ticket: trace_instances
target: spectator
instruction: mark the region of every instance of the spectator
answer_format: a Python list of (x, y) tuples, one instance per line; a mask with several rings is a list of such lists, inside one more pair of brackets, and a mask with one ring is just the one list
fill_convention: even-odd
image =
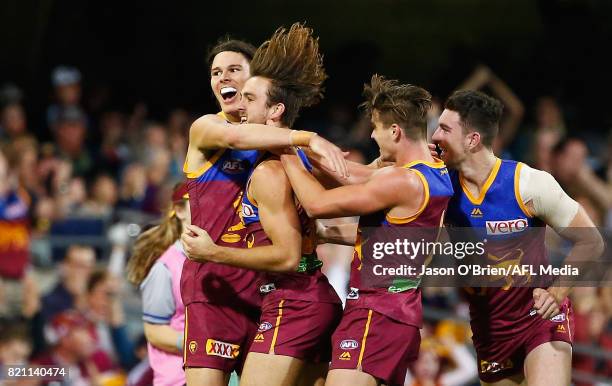
[(149, 360), (154, 372), (154, 385), (179, 386), (185, 384), (185, 374), (182, 368), (183, 334), (185, 320), (184, 307), (180, 293), (180, 278), (183, 264), (186, 258), (179, 240), (184, 224), (190, 224), (191, 217), (187, 193), (187, 185), (184, 183), (177, 186), (173, 192), (171, 208), (160, 224), (141, 234), (137, 240), (128, 267), (128, 280), (139, 285), (142, 292), (144, 329), (148, 342)]
[(67, 249), (64, 260), (60, 266), (60, 281), (50, 293), (43, 298), (42, 316), (46, 322), (51, 321), (55, 315), (66, 310), (74, 309), (83, 311), (86, 307), (87, 284), (91, 276), (95, 266), (96, 257), (93, 248), (87, 246), (73, 245)]
[(28, 200), (16, 189), (17, 180), (3, 152), (0, 151), (0, 316), (6, 318), (16, 318), (22, 316), (30, 318), (37, 312), (39, 305), (38, 289), (36, 283), (28, 269), (30, 262), (30, 229)]
[(145, 198), (147, 187), (147, 176), (145, 167), (139, 163), (132, 163), (125, 168), (121, 181), (118, 207), (125, 209), (142, 210), (144, 205)]
[(119, 363), (123, 369), (127, 370), (136, 364), (137, 360), (135, 356), (133, 344), (128, 338), (123, 307), (120, 296), (120, 283), (118, 279), (114, 277), (106, 270), (98, 270), (92, 274), (87, 284), (87, 302), (84, 314), (95, 327), (96, 334), (97, 338), (98, 348), (103, 351), (111, 358)]
[(54, 93), (55, 103), (48, 107), (46, 118), (47, 124), (49, 128), (53, 128), (56, 124), (63, 110), (70, 108), (76, 108), (80, 110), (81, 92), (81, 73), (77, 68), (68, 66), (57, 66), (52, 73), (51, 80), (54, 87)]
[(84, 204), (80, 214), (88, 216), (96, 217), (110, 220), (112, 216), (118, 197), (117, 186), (114, 179), (110, 175), (102, 174), (97, 176), (93, 183), (91, 190), (90, 197)]
[(10, 141), (14, 140), (20, 136), (27, 134), (27, 123), (24, 110), (21, 104), (17, 103), (12, 103), (3, 107), (0, 116), (0, 141)]
[(73, 385), (94, 386), (109, 384), (125, 384), (125, 376), (105, 353), (97, 348), (95, 330), (85, 317), (75, 310), (69, 310), (58, 314), (48, 323), (45, 329), (46, 338), (51, 348), (45, 353), (35, 359), (34, 363), (39, 365), (68, 367), (70, 376), (61, 381), (44, 381), (44, 385), (58, 385), (64, 386)]
[(23, 324), (9, 324), (0, 326), (0, 366), (5, 365), (24, 365), (28, 363), (29, 357), (32, 350), (32, 344), (29, 337), (29, 332)]
[(56, 123), (54, 127), (55, 139), (57, 146), (57, 151), (60, 158), (67, 160), (71, 163), (74, 175), (81, 176), (87, 176), (92, 170), (94, 166), (92, 158), (85, 145), (86, 125), (86, 119), (81, 110), (76, 107), (67, 107), (61, 111), (56, 120)]
[(98, 163), (100, 168), (106, 172), (113, 174), (113, 177), (117, 177), (118, 173), (127, 161), (131, 153), (129, 148), (124, 142), (123, 133), (126, 129), (125, 118), (119, 111), (111, 111), (103, 114), (100, 123), (101, 143), (98, 155)]

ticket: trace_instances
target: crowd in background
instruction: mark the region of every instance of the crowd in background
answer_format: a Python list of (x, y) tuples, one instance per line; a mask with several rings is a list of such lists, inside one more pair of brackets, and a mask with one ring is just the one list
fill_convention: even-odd
[[(128, 111), (112, 110), (92, 112), (83, 106), (82, 84), (88, 80), (75, 67), (59, 66), (50, 74), (54, 92), (41, 123), (32, 124), (27, 118), (27, 99), (16, 85), (5, 85), (0, 92), (0, 363), (70, 364), (75, 376), (106, 385), (125, 383), (128, 375), (147, 365), (140, 315), (128, 311), (138, 307), (138, 291), (126, 283), (124, 267), (133, 240), (146, 225), (157, 221), (166, 211), (174, 184), (181, 180), (189, 127), (196, 116), (180, 108), (172, 109), (164, 121), (151, 121), (146, 104), (137, 104)], [(612, 228), (612, 130), (603, 126), (596, 132), (583, 132), (581, 127), (566, 127), (563, 105), (552, 96), (542, 95), (534, 106), (525, 106), (509, 86), (488, 67), (480, 65), (459, 88), (482, 89), (501, 100), (506, 109), (495, 151), (500, 157), (516, 159), (550, 172), (573, 198), (579, 201), (599, 227)], [(424, 288), (424, 302), (429, 309), (444, 312), (443, 317), (426, 314), (420, 358), (413, 365), (406, 385), (463, 385), (476, 380), (476, 362), (472, 353), (466, 305), (454, 289)], [(572, 294), (576, 324), (575, 341), (612, 350), (612, 288), (576, 288)], [(350, 151), (349, 158), (366, 163), (378, 156), (367, 118), (354, 119), (339, 105), (319, 127), (309, 127)], [(342, 283), (347, 278), (351, 247), (321, 245), (319, 250), (326, 272), (341, 295), (347, 296)], [(612, 361), (576, 353), (574, 357), (574, 369), (612, 378)], [(445, 96), (439, 95), (429, 115), (430, 134), (435, 129)], [(526, 109), (534, 109), (534, 121), (526, 121)]]

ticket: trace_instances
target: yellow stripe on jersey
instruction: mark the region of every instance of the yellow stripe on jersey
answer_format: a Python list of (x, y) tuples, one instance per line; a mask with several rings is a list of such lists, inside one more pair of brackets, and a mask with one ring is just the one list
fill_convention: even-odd
[(408, 217), (394, 217), (388, 214), (386, 216), (387, 221), (392, 224), (406, 224), (413, 221), (424, 211), (428, 204), (430, 199), (430, 191), (428, 182), (424, 175), (419, 171), (415, 169), (409, 169), (414, 172), (420, 179), (423, 185), (424, 191), (425, 196), (423, 202), (418, 210), (415, 214)]
[(418, 164), (423, 164), (430, 167), (435, 168), (442, 168), (446, 167), (446, 166), (442, 160), (435, 158), (434, 157), (435, 162), (432, 162), (420, 160), (413, 161), (402, 166), (404, 168), (409, 168)]
[(520, 194), (519, 184), (520, 176), (520, 172), (523, 165), (523, 164), (519, 162), (516, 167), (515, 171), (514, 182), (514, 191), (517, 203), (523, 212), (523, 213), (529, 217), (534, 217), (534, 216), (529, 209), (524, 203), (522, 198)]
[(276, 342), (281, 321), (283, 308), (284, 300), (279, 301), (278, 309), (279, 308), (278, 312), (278, 316), (277, 316), (275, 328), (269, 352), (269, 354), (274, 354), (274, 349)]
[(498, 157), (490, 174), (485, 182), (478, 198), (476, 198), (471, 194), (464, 181), (462, 175), (459, 176), (459, 180), (462, 188), (465, 194), (471, 203), (475, 205), (481, 205), (485, 197), (488, 190), (494, 181), (499, 171), (502, 161)]
[(185, 323), (184, 327), (183, 348), (183, 365), (185, 366), (187, 358), (187, 349), (188, 325), (188, 306), (185, 306)]
[(370, 309), (368, 312), (368, 318), (365, 327), (364, 334), (362, 340), (361, 348), (357, 364), (357, 367), (360, 371), (365, 349), (367, 337), (368, 335), (371, 322), (373, 311)]
[(186, 163), (183, 170), (185, 173), (187, 178), (192, 179), (198, 178), (211, 168), (218, 160), (222, 156), (226, 149), (219, 149), (207, 162), (196, 171), (188, 172), (186, 170)]

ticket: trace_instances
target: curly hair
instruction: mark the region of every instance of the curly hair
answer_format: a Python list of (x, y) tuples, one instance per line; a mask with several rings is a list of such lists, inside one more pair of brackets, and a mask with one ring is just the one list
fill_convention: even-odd
[(273, 36), (258, 48), (250, 64), (251, 75), (270, 79), (271, 85), (268, 90), (268, 106), (278, 103), (284, 103), (285, 111), (281, 120), (285, 125), (290, 126), (295, 122), (301, 108), (313, 105), (319, 102), (323, 96), (323, 90), (322, 85), (327, 77), (323, 65), (322, 56), (319, 52), (319, 39), (312, 36), (313, 30), (300, 23), (294, 23), (289, 30), (282, 28), (277, 29)]
[(421, 139), (425, 139), (427, 134), (427, 113), (431, 106), (431, 94), (426, 90), (420, 87), (409, 84), (401, 84), (396, 80), (389, 80), (377, 74), (373, 74), (370, 84), (365, 84), (363, 94), (366, 100), (360, 106), (366, 110), (370, 116), (375, 109), (378, 113), (382, 120), (386, 125), (397, 124), (403, 128), (407, 136), (414, 140)]

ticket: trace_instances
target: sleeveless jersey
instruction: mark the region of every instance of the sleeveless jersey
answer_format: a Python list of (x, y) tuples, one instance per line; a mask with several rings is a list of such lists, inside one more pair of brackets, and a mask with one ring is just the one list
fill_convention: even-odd
[[(453, 193), (451, 183), (446, 166), (440, 161), (435, 162), (415, 161), (403, 166), (418, 175), (424, 185), (425, 200), (415, 215), (407, 218), (396, 218), (388, 215), (388, 210), (380, 211), (360, 217), (356, 244), (351, 265), (351, 271), (349, 283), (350, 291), (347, 297), (347, 307), (368, 308), (400, 322), (418, 327), (422, 326), (422, 310), (421, 293), (418, 280), (405, 279), (395, 280), (392, 286), (385, 288), (366, 284), (363, 267), (373, 264), (373, 257), (368, 255), (364, 246), (367, 241), (365, 237), (365, 228), (375, 228), (379, 231), (389, 233), (402, 227), (423, 228), (430, 235), (435, 231), (434, 240), (437, 236), (437, 231), (441, 226), (447, 205)], [(414, 261), (417, 267), (425, 263), (427, 256), (415, 256)], [(366, 275), (372, 275), (371, 271)]]
[[(520, 197), (519, 178), (522, 164), (514, 161), (497, 159), (493, 169), (485, 184), (479, 197), (472, 197), (458, 172), (452, 172), (451, 177), (455, 193), (449, 204), (447, 219), (450, 226), (470, 228), (471, 233), (480, 240), (487, 240), (485, 247), (487, 265), (500, 267), (511, 265), (531, 264), (535, 267), (547, 261), (544, 240), (545, 223), (532, 216)], [(472, 328), (475, 339), (479, 341), (486, 341), (490, 338), (510, 338), (530, 327), (530, 322), (541, 317), (530, 315), (533, 305), (533, 283), (537, 278), (514, 276), (497, 277), (490, 287), (464, 289), (469, 302)]]
[[(263, 273), (261, 289), (262, 293), (268, 293), (267, 297), (306, 301), (332, 303), (341, 303), (340, 299), (326, 277), (321, 271), (322, 262), (316, 256), (316, 227), (313, 219), (309, 218), (301, 205), (296, 201), (296, 207), (302, 232), (302, 257), (296, 272), (288, 273)], [(266, 234), (260, 221), (258, 205), (248, 193), (248, 188), (250, 181), (250, 176), (245, 193), (242, 199), (242, 218), (247, 229), (247, 249), (259, 246), (272, 245), (271, 241)], [(275, 158), (272, 154), (259, 162)], [(299, 153), (304, 163), (304, 153)]]
[[(245, 228), (240, 219), (239, 211), (242, 194), (248, 176), (259, 155), (258, 151), (248, 150), (219, 149), (198, 171), (186, 173), (192, 224), (206, 230), (214, 242), (219, 245), (238, 248), (244, 246)], [(193, 302), (228, 303), (239, 303), (244, 305), (258, 307), (260, 303), (260, 296), (253, 288), (259, 274), (253, 271), (210, 262), (200, 263), (186, 259), (181, 278), (181, 292), (183, 301), (186, 306)]]

